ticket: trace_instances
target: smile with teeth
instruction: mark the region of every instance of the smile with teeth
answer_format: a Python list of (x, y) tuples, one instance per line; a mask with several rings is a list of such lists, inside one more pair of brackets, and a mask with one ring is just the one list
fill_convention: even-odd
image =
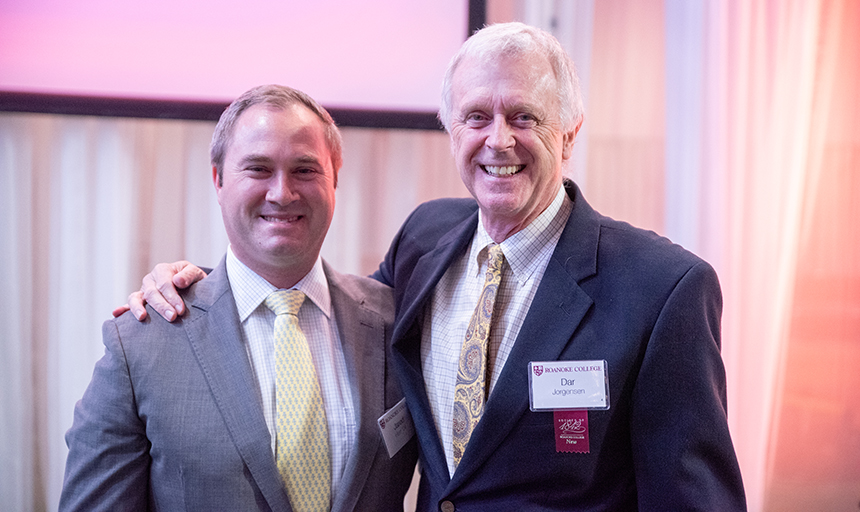
[(301, 216), (277, 217), (263, 215), (261, 216), (266, 222), (281, 223), (288, 223), (295, 222), (299, 220)]
[(481, 168), (487, 173), (493, 176), (506, 176), (515, 174), (519, 172), (525, 168), (525, 165), (492, 166), (488, 165), (481, 165)]

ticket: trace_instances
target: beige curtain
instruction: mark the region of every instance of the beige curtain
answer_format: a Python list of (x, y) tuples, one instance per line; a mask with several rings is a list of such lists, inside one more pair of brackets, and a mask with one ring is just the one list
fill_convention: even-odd
[(43, 510), (56, 508), (66, 454), (63, 434), (70, 425), (72, 408), (88, 383), (94, 362), (102, 355), (100, 324), (137, 284), (141, 275), (152, 263), (185, 255), (211, 265), (226, 246), (218, 212), (206, 187), (206, 145), (213, 126), (207, 123), (35, 115), (1, 114), (0, 119), (0, 185), (5, 199), (0, 204), (2, 239), (0, 278), (8, 291), (2, 295), (2, 395), (2, 474), (0, 488), (7, 510)]

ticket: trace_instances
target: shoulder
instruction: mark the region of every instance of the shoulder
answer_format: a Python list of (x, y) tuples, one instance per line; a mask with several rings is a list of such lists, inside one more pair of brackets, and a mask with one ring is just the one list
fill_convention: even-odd
[(393, 318), (394, 306), (393, 291), (391, 287), (371, 278), (349, 274), (341, 273), (332, 268), (328, 263), (324, 261), (324, 268), (333, 300), (344, 299), (352, 302), (359, 306), (377, 313), (386, 319)]
[(474, 199), (456, 198), (444, 198), (430, 201), (423, 203), (416, 208), (405, 221), (392, 244), (392, 250), (396, 249), (399, 253), (405, 249), (408, 254), (420, 255), (436, 247), (437, 242), (451, 232), (460, 232), (459, 227), (466, 221), (471, 220), (477, 223), (478, 206)]
[(152, 342), (158, 342), (171, 336), (171, 332), (176, 332), (181, 329), (182, 324), (186, 321), (189, 313), (172, 322), (168, 322), (147, 304), (147, 318), (139, 322), (129, 311), (119, 317), (110, 319), (104, 322), (102, 328), (105, 339), (112, 333), (125, 344), (143, 338), (152, 338)]
[(192, 309), (198, 308), (205, 311), (217, 304), (225, 295), (232, 298), (230, 285), (227, 273), (226, 254), (216, 266), (208, 273), (204, 279), (194, 283), (186, 289), (179, 291), (187, 305), (192, 307), (187, 308), (190, 314)]
[(404, 230), (419, 232), (436, 232), (441, 235), (470, 216), (477, 212), (478, 206), (475, 200), (471, 198), (445, 198), (429, 201), (421, 204), (412, 212), (403, 225)]
[(154, 310), (147, 306), (148, 317), (140, 322), (128, 311), (118, 318), (106, 320), (102, 326), (102, 341), (105, 347), (105, 353), (102, 362), (112, 368), (128, 373), (133, 379), (138, 378), (148, 381), (152, 375), (161, 374), (166, 362), (174, 362), (180, 359), (180, 354), (184, 355), (187, 350), (185, 325), (191, 312), (171, 323), (165, 320)]
[[(610, 298), (613, 303), (626, 305), (632, 310), (648, 310), (650, 305), (659, 309), (674, 297), (694, 297), (716, 307), (721, 303), (721, 294), (718, 276), (711, 265), (693, 253), (654, 232), (634, 227), (627, 223), (605, 219), (601, 223), (595, 276), (591, 282), (582, 285), (597, 297)], [(676, 306), (684, 309), (692, 306), (692, 302), (681, 303), (675, 302)]]
[(427, 201), (417, 206), (413, 213), (416, 214), (423, 214), (432, 213), (454, 215), (455, 217), (458, 213), (467, 215), (477, 210), (478, 207), (476, 202), (472, 197), (466, 198), (441, 198)]
[(600, 223), (600, 252), (607, 255), (616, 254), (621, 257), (625, 257), (632, 262), (637, 262), (642, 265), (665, 265), (671, 263), (688, 267), (705, 261), (692, 252), (673, 242), (668, 238), (653, 231), (635, 227), (628, 223), (601, 216)]
[(709, 281), (718, 288), (716, 273), (708, 263), (692, 252), (653, 231), (636, 227), (627, 222), (617, 220), (601, 214), (591, 208), (576, 189), (575, 205), (558, 245), (556, 257), (560, 257), (570, 271), (574, 273), (581, 282), (594, 281), (589, 287), (602, 283), (600, 287), (615, 283), (628, 292), (639, 289), (641, 294), (650, 295), (667, 293), (686, 277), (690, 277), (687, 282)]
[[(143, 321), (138, 321), (129, 311), (117, 318), (107, 320), (103, 325), (102, 331), (106, 344), (110, 338), (116, 340), (127, 354), (147, 357), (156, 353), (163, 347), (168, 350), (176, 348), (175, 339), (186, 338), (186, 325), (200, 321), (210, 310), (227, 316), (229, 310), (236, 311), (226, 274), (225, 267), (223, 261), (209, 275), (180, 292), (186, 304), (186, 312), (174, 322), (168, 322), (147, 304), (147, 318)], [(139, 353), (136, 349), (138, 345), (142, 346)]]

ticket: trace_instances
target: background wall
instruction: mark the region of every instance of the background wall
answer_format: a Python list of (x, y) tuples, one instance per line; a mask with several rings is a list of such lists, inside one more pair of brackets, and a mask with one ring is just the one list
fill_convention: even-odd
[[(860, 495), (860, 257), (860, 69), (860, 4), (851, 0), (789, 1), (684, 1), (680, 0), (520, 1), (488, 1), (489, 21), (519, 19), (553, 31), (576, 60), (586, 98), (586, 118), (568, 174), (581, 184), (590, 202), (602, 212), (664, 234), (707, 259), (718, 269), (724, 291), (723, 350), (729, 381), (729, 419), (746, 486), (750, 510), (856, 510)], [(66, 452), (62, 436), (71, 423), (73, 405), (89, 381), (94, 361), (101, 356), (100, 325), (155, 262), (184, 258), (206, 265), (216, 264), (227, 244), (209, 180), (206, 148), (214, 124), (202, 122), (0, 113), (0, 281), (6, 286), (0, 300), (0, 495), (4, 510), (55, 510)], [(466, 194), (453, 167), (446, 134), (434, 131), (344, 128), (345, 162), (338, 191), (336, 216), (323, 251), (328, 260), (343, 270), (366, 274), (376, 266), (398, 226), (415, 205), (429, 198)], [(307, 63), (301, 76), (326, 72), (326, 65)], [(355, 42), (332, 33), (330, 38), (346, 49)], [(381, 87), (395, 77), (374, 73)], [(377, 48), (374, 58), (384, 61), (389, 48)]]
[(438, 81), (450, 57), (466, 37), (467, 30), (468, 0), (436, 0), (432, 2), (404, 2), (396, 0), (316, 0), (312, 2), (259, 0), (222, 0), (198, 1), (148, 0), (144, 2), (99, 0), (3, 0), (0, 9), (0, 90), (131, 97), (230, 101), (252, 86), (268, 83), (285, 83), (308, 92), (327, 106), (435, 111), (438, 105)]

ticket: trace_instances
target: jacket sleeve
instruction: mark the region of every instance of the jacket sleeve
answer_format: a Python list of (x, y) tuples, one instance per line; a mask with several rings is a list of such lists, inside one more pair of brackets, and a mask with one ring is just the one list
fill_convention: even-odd
[(649, 339), (643, 362), (635, 384), (630, 422), (631, 437), (640, 510), (710, 510), (733, 511), (746, 509), (743, 486), (726, 419), (726, 377), (720, 354), (720, 321), (722, 298), (716, 274), (708, 264), (701, 262), (692, 267), (679, 281), (663, 306)]
[(73, 424), (65, 438), (69, 449), (59, 511), (83, 510), (90, 511), (147, 510), (148, 504), (149, 472), (151, 461), (144, 423), (137, 413), (133, 388), (124, 351), (115, 320), (108, 320), (102, 326), (105, 354), (96, 364), (91, 382), (80, 401), (76, 404)]

